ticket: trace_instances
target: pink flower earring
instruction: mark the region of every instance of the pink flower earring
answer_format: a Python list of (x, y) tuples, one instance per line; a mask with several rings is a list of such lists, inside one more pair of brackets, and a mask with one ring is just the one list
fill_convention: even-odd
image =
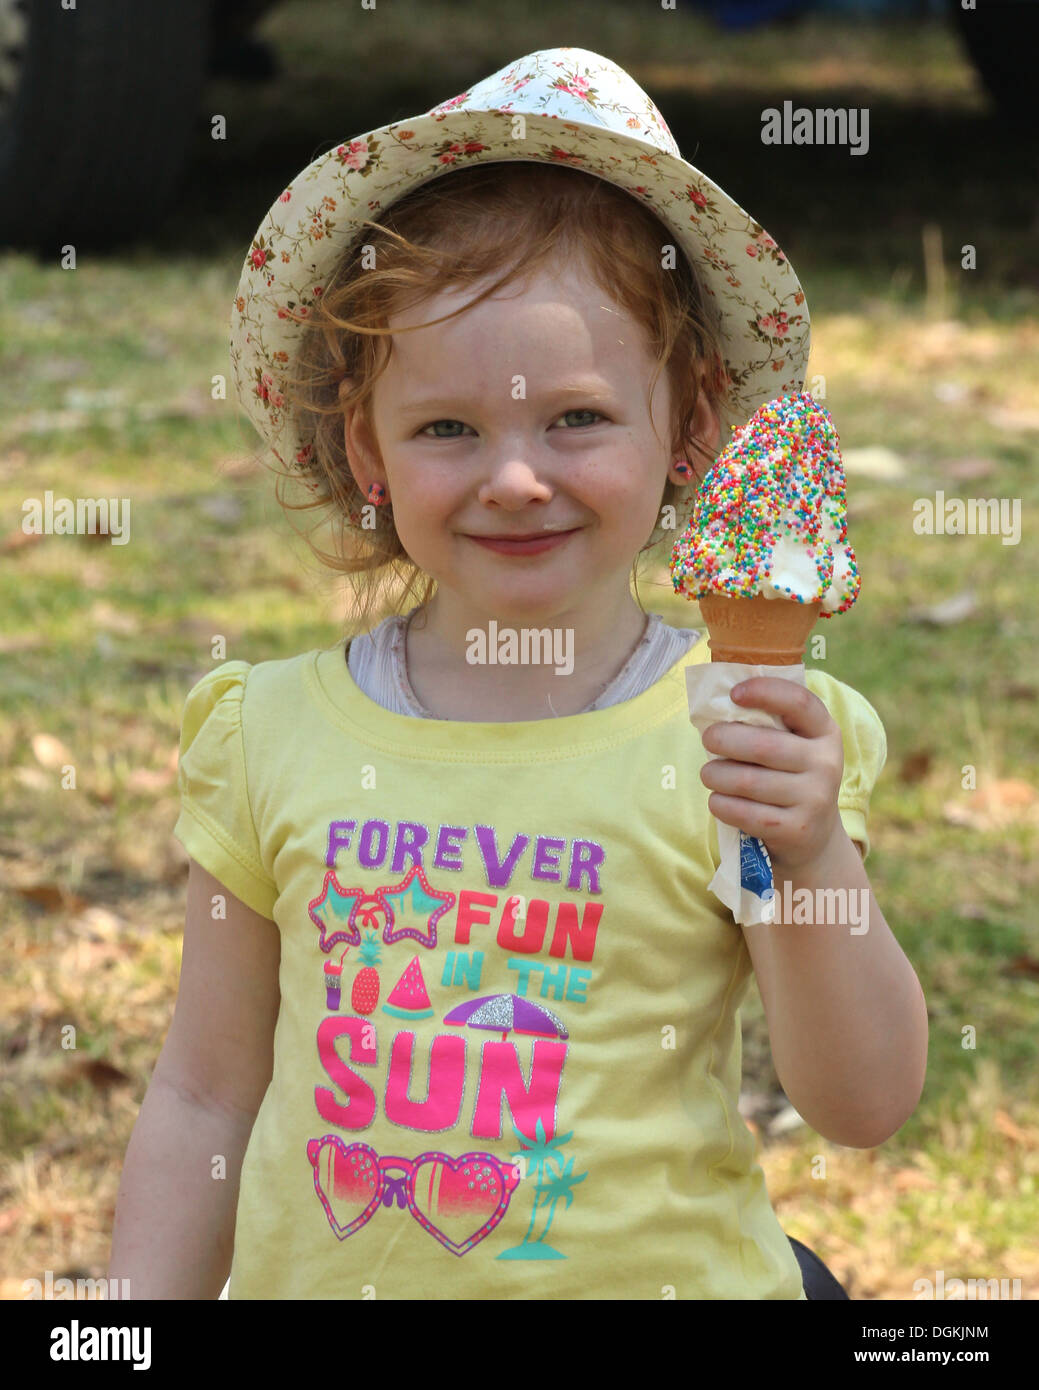
[(385, 487), (374, 481), (370, 486), (368, 492), (368, 501), (376, 506), (382, 505), (386, 499)]

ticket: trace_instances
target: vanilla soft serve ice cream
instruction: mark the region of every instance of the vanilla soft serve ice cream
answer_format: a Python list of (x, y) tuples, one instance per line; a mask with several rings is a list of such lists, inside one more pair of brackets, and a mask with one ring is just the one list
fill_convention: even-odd
[(830, 617), (848, 610), (859, 594), (860, 580), (855, 555), (847, 540), (846, 485), (837, 432), (827, 411), (806, 392), (777, 398), (759, 408), (747, 424), (736, 431), (707, 474), (697, 496), (691, 522), (672, 550), (671, 571), (674, 590), (693, 600), (708, 596), (785, 599), (804, 604), (821, 603), (820, 617)]

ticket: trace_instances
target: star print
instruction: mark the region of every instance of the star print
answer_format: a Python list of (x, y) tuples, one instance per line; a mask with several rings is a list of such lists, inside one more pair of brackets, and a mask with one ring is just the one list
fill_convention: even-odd
[(327, 953), (338, 943), (356, 947), (361, 944), (360, 932), (353, 920), (359, 902), (368, 895), (363, 888), (343, 888), (338, 882), (334, 870), (329, 870), (325, 876), (321, 893), (308, 903), (308, 914), (320, 931), (319, 944), (321, 951)]
[(386, 908), (387, 922), (382, 939), (388, 944), (404, 938), (411, 938), (430, 949), (435, 949), (437, 942), (437, 921), (455, 902), (455, 895), (450, 892), (441, 892), (431, 887), (420, 865), (414, 865), (404, 880), (396, 885), (379, 888), (373, 895)]

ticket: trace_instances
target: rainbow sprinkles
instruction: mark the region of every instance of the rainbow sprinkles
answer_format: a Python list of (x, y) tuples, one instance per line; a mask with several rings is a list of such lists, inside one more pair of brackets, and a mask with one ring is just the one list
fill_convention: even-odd
[(806, 392), (779, 397), (760, 407), (745, 426), (738, 428), (707, 474), (696, 499), (692, 521), (672, 548), (671, 573), (674, 590), (692, 600), (713, 594), (745, 599), (761, 596), (807, 604), (820, 602), (822, 618), (846, 612), (859, 595), (860, 578), (854, 552), (847, 542), (846, 485), (837, 432), (829, 413)]

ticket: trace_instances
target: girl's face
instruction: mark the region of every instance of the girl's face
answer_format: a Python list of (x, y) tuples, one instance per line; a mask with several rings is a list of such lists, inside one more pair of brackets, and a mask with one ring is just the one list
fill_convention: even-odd
[[(651, 420), (646, 401), (654, 365), (640, 328), (577, 268), (539, 273), (518, 289), (515, 284), (452, 320), (402, 335), (395, 330), (434, 318), (474, 298), (474, 290), (445, 292), (392, 320), (393, 348), (387, 369), (376, 384), (371, 402), (374, 442), (351, 409), (345, 419), (345, 442), (352, 469), (365, 495), (372, 480), (386, 487), (398, 535), (411, 560), (440, 583), (436, 598), (456, 631), (489, 618), (540, 619), (596, 613), (597, 620), (631, 605), (629, 581), (633, 560), (655, 526), (670, 465), (670, 394), (666, 371), (657, 380)], [(503, 554), (479, 544), (475, 537), (524, 536), (569, 531), (556, 545), (535, 554)], [(696, 431), (714, 445), (719, 422), (702, 398)]]

